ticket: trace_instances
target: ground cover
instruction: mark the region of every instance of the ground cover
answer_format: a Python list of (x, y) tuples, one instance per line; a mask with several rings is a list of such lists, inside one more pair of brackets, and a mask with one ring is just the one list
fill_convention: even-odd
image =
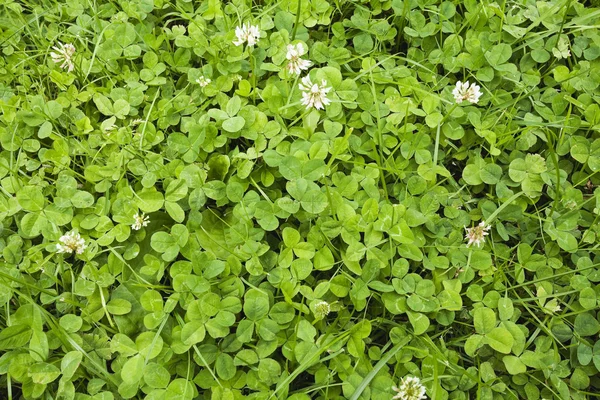
[(280, 0), (222, 2), (217, 0), (3, 1), (0, 7), (0, 398), (13, 399), (404, 399), (588, 399), (600, 393), (600, 351), (598, 305), (600, 294), (600, 89), (600, 10), (594, 1)]

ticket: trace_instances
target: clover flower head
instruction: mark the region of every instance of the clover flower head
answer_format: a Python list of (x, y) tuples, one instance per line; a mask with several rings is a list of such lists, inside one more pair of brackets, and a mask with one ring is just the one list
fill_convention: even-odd
[(70, 254), (74, 252), (77, 254), (82, 254), (87, 246), (84, 239), (80, 235), (80, 234), (74, 231), (72, 231), (67, 233), (59, 238), (60, 243), (57, 246), (57, 253), (68, 253)]
[(134, 218), (134, 222), (132, 225), (132, 229), (135, 230), (139, 230), (143, 227), (145, 227), (149, 224), (150, 220), (149, 217), (144, 215), (143, 213), (141, 214), (136, 213), (133, 217)]
[(464, 82), (458, 81), (452, 93), (455, 99), (456, 103), (461, 103), (466, 100), (473, 104), (477, 103), (482, 94), (480, 87), (474, 83)]
[(195, 82), (201, 87), (205, 87), (209, 84), (211, 83), (211, 79), (203, 76), (200, 76)]
[(298, 43), (294, 45), (291, 44), (287, 46), (287, 52), (286, 57), (289, 61), (287, 67), (290, 73), (298, 75), (304, 70), (308, 69), (312, 63), (310, 60), (305, 60), (300, 57), (306, 53), (306, 51), (302, 43)]
[(325, 106), (330, 104), (330, 100), (326, 98), (327, 93), (331, 90), (331, 87), (327, 87), (327, 83), (326, 80), (322, 80), (321, 85), (315, 83), (311, 83), (310, 76), (306, 75), (301, 81), (299, 87), (302, 92), (302, 104), (305, 105), (307, 109), (313, 107), (317, 109), (323, 109)]
[(244, 24), (240, 28), (240, 26), (236, 27), (235, 33), (236, 35), (236, 40), (232, 42), (237, 46), (243, 45), (246, 41), (249, 46), (254, 46), (258, 41), (260, 37), (260, 30), (258, 26), (249, 24), (249, 22)]
[(325, 301), (320, 301), (315, 304), (315, 316), (319, 317), (323, 317), (328, 315), (331, 311), (331, 307), (329, 303)]
[(74, 68), (72, 57), (76, 51), (75, 47), (71, 44), (64, 44), (58, 41), (58, 45), (51, 47), (57, 52), (51, 52), (50, 55), (54, 63), (61, 63), (60, 68), (65, 69), (69, 72), (72, 72)]
[(492, 228), (483, 221), (479, 225), (474, 227), (468, 228), (465, 227), (466, 232), (465, 239), (468, 239), (467, 247), (473, 244), (478, 246), (485, 241), (485, 236), (489, 235), (488, 231)]
[(408, 400), (420, 400), (427, 399), (426, 393), (426, 389), (421, 383), (419, 378), (410, 376), (401, 379), (400, 386), (391, 388), (398, 393), (391, 399)]

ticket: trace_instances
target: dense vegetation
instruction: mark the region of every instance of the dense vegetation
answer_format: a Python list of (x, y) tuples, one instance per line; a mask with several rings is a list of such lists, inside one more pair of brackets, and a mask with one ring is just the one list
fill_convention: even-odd
[(7, 399), (380, 399), (587, 399), (600, 392), (599, 300), (600, 296), (600, 9), (585, 1), (293, 0), (265, 1), (117, 0), (3, 0), (0, 5), (0, 390)]

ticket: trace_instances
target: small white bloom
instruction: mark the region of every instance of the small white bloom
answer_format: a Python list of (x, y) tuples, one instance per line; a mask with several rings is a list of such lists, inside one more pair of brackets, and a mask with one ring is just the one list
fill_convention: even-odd
[(68, 72), (72, 72), (74, 68), (74, 65), (72, 61), (72, 57), (76, 51), (75, 47), (71, 44), (65, 44), (58, 42), (58, 45), (51, 47), (57, 52), (51, 52), (50, 55), (54, 63), (61, 63), (60, 68), (64, 69), (66, 68)]
[(398, 387), (392, 387), (392, 389), (398, 393), (391, 399), (408, 400), (420, 400), (427, 399), (426, 392), (426, 388), (420, 383), (420, 379), (416, 377), (408, 376), (401, 379), (400, 386)]
[(286, 57), (289, 61), (287, 67), (290, 73), (300, 75), (301, 71), (309, 68), (311, 64), (312, 64), (310, 60), (305, 60), (300, 57), (305, 54), (306, 51), (301, 43), (299, 43), (295, 45), (288, 45)]
[(212, 82), (210, 78), (205, 78), (204, 76), (200, 76), (195, 82), (201, 87), (205, 87)]
[(489, 233), (488, 232), (491, 227), (487, 225), (482, 221), (478, 226), (470, 228), (465, 227), (466, 233), (465, 239), (468, 239), (467, 247), (473, 244), (479, 245), (484, 242), (485, 238)]
[(479, 100), (482, 94), (480, 87), (474, 83), (470, 85), (468, 81), (464, 82), (458, 81), (452, 93), (457, 103), (462, 103), (465, 99), (471, 103), (476, 104)]
[(146, 227), (149, 223), (150, 222), (149, 217), (144, 215), (143, 213), (141, 214), (136, 213), (133, 217), (134, 218), (134, 222), (132, 225), (132, 229), (134, 230), (138, 230), (142, 228), (142, 227)]
[(258, 26), (249, 24), (249, 22), (244, 24), (240, 28), (240, 26), (236, 27), (235, 33), (237, 39), (233, 43), (237, 46), (241, 46), (245, 41), (250, 46), (254, 46), (258, 41), (260, 37), (260, 30)]
[(57, 253), (71, 253), (75, 251), (77, 255), (78, 254), (82, 254), (87, 246), (84, 239), (75, 231), (72, 231), (60, 237), (59, 240), (61, 243), (57, 244)]
[(315, 316), (318, 317), (322, 317), (326, 316), (331, 312), (331, 308), (329, 303), (325, 301), (320, 301), (315, 304)]
[(240, 81), (244, 78), (239, 74), (233, 74), (231, 77), (234, 82)]
[(325, 106), (330, 104), (330, 100), (326, 98), (327, 93), (331, 90), (331, 87), (327, 87), (327, 82), (323, 79), (321, 85), (311, 83), (310, 76), (306, 75), (301, 81), (302, 83), (299, 84), (299, 89), (303, 91), (302, 96), (302, 104), (306, 106), (307, 109), (313, 107), (317, 109), (323, 109)]

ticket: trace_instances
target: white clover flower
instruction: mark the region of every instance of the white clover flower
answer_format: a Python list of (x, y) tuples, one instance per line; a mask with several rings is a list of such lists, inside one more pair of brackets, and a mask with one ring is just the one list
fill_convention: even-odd
[(84, 239), (75, 231), (72, 231), (60, 237), (59, 240), (61, 243), (57, 244), (57, 253), (71, 253), (76, 252), (76, 254), (82, 254), (87, 246)]
[(320, 301), (315, 304), (314, 309), (315, 307), (315, 316), (319, 317), (323, 317), (328, 315), (331, 311), (331, 307), (329, 303), (325, 301)]
[(142, 227), (146, 227), (149, 223), (150, 222), (149, 217), (144, 215), (143, 213), (141, 214), (136, 213), (133, 217), (134, 218), (134, 222), (132, 225), (132, 229), (134, 230), (138, 230), (142, 228)]
[(58, 45), (51, 47), (57, 52), (51, 52), (50, 55), (54, 63), (61, 63), (60, 68), (64, 69), (66, 68), (68, 72), (72, 72), (74, 68), (74, 65), (72, 61), (72, 57), (76, 51), (75, 47), (71, 44), (65, 44), (58, 42)]
[(205, 87), (209, 84), (211, 83), (211, 79), (203, 76), (200, 76), (195, 82), (201, 87)]
[(420, 383), (420, 379), (416, 377), (408, 376), (401, 379), (400, 386), (398, 387), (392, 387), (392, 389), (398, 393), (391, 399), (408, 400), (420, 400), (427, 399), (426, 392), (426, 388)]
[(483, 220), (478, 226), (469, 228), (464, 227), (466, 231), (465, 239), (468, 239), (467, 247), (473, 244), (479, 245), (484, 242), (485, 238), (489, 233), (488, 232), (491, 228), (488, 224), (487, 226)]
[(312, 63), (310, 60), (305, 60), (300, 57), (306, 53), (306, 51), (301, 43), (294, 45), (288, 45), (286, 57), (289, 61), (287, 68), (290, 73), (298, 75), (304, 70), (308, 69)]
[(246, 23), (241, 26), (236, 27), (235, 33), (237, 39), (233, 43), (237, 46), (241, 46), (245, 41), (250, 46), (254, 46), (258, 41), (260, 37), (260, 32), (259, 27), (255, 25), (251, 25), (250, 23)]
[(331, 87), (327, 87), (327, 82), (323, 79), (321, 85), (311, 83), (310, 76), (306, 75), (301, 81), (302, 83), (299, 84), (299, 89), (303, 91), (302, 96), (302, 104), (306, 106), (307, 109), (313, 107), (317, 109), (323, 109), (325, 106), (330, 104), (330, 100), (326, 98), (327, 93), (331, 90)]
[(471, 103), (476, 104), (479, 100), (482, 94), (480, 87), (474, 83), (470, 85), (468, 81), (463, 83), (460, 81), (458, 81), (452, 93), (455, 99), (456, 103), (462, 103), (465, 99)]

